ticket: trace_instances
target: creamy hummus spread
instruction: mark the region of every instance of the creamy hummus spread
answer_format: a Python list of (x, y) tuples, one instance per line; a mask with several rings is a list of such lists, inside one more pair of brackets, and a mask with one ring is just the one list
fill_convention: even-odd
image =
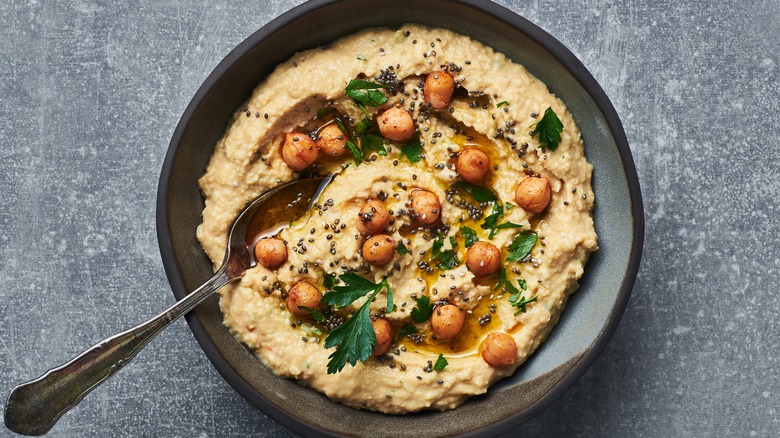
[[(350, 406), (390, 413), (452, 409), (473, 395), (485, 393), (493, 382), (511, 375), (542, 343), (556, 323), (569, 295), (576, 290), (589, 254), (598, 248), (591, 212), (594, 200), (591, 184), (592, 166), (587, 162), (579, 130), (565, 105), (521, 65), (469, 38), (447, 30), (408, 25), (398, 29), (369, 29), (341, 39), (328, 46), (296, 54), (273, 71), (235, 114), (199, 183), (206, 203), (197, 237), (216, 267), (222, 262), (229, 225), (248, 202), (270, 189), (305, 176), (337, 174), (308, 214), (256, 248), (259, 263), (239, 281), (220, 290), (224, 324), (278, 375), (294, 379)], [(365, 280), (361, 297), (355, 276)]]

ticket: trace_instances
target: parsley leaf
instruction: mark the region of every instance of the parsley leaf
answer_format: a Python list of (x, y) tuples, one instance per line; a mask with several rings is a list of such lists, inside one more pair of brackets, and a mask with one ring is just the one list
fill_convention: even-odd
[(481, 228), (490, 230), (488, 238), (492, 239), (499, 230), (511, 228), (518, 228), (523, 226), (509, 221), (499, 224), (498, 221), (503, 217), (504, 209), (500, 203), (497, 202), (493, 205), (492, 214), (485, 217), (482, 225), (481, 223)]
[[(513, 285), (512, 288), (514, 290), (513, 295), (508, 299), (512, 306), (517, 308), (514, 313), (515, 316), (522, 312), (524, 314), (527, 310), (526, 305), (537, 301), (537, 297), (535, 296), (529, 299), (528, 299), (521, 294), (523, 293), (519, 291)], [(523, 291), (526, 291), (527, 285), (524, 279), (518, 279), (518, 283)], [(511, 283), (507, 283), (508, 286)]]
[(441, 250), (444, 244), (444, 236), (440, 236), (433, 242), (432, 246), (432, 250), (431, 257), (433, 259), (438, 258), (441, 253)]
[(443, 370), (448, 364), (448, 362), (441, 352), (434, 365), (434, 371), (439, 372)]
[(454, 250), (447, 250), (442, 253), (440, 260), (436, 265), (436, 267), (442, 270), (448, 270), (460, 265), (461, 261), (458, 259), (457, 254)]
[(496, 108), (499, 108), (505, 105), (509, 105), (509, 102), (505, 101), (501, 101), (503, 102), (499, 102), (496, 106)]
[(303, 310), (308, 312), (315, 321), (321, 323), (325, 321), (325, 317), (324, 316), (319, 310), (310, 308), (305, 306), (298, 306), (298, 308), (303, 309)]
[(484, 218), (483, 224), (481, 224), (481, 228), (486, 229), (492, 229), (497, 226), (498, 221), (503, 215), (504, 210), (502, 205), (498, 203), (493, 203), (492, 213)]
[(387, 314), (391, 313), (395, 310), (395, 306), (393, 301), (394, 295), (393, 291), (389, 284), (385, 278), (380, 284), (380, 289), (383, 285), (387, 292), (387, 297), (386, 312)]
[(404, 324), (399, 330), (399, 332), (396, 338), (396, 343), (410, 334), (416, 333), (418, 329), (414, 326), (410, 324)]
[(382, 156), (386, 156), (388, 153), (384, 145), (384, 141), (382, 137), (378, 134), (374, 132), (369, 132), (360, 137), (361, 148), (366, 155), (370, 151), (375, 151)]
[(464, 238), (466, 248), (470, 247), (474, 244), (478, 242), (478, 238), (475, 230), (465, 226), (460, 228), (461, 234)]
[(409, 249), (405, 246), (403, 242), (399, 242), (396, 246), (396, 248), (397, 252), (401, 255), (404, 255), (409, 253)]
[(363, 162), (365, 158), (371, 151), (375, 151), (380, 155), (384, 156), (388, 153), (384, 145), (384, 140), (373, 128), (372, 122), (369, 117), (365, 117), (355, 126), (355, 132), (357, 135), (357, 144), (353, 140), (348, 131), (341, 121), (337, 119), (337, 125), (342, 132), (347, 133), (348, 138), (344, 147), (350, 151), (357, 166)]
[(439, 261), (436, 265), (436, 267), (442, 270), (448, 270), (453, 268), (457, 266), (461, 263), (457, 256), (457, 249), (458, 245), (453, 236), (449, 237), (452, 249), (441, 251), (438, 257)]
[(385, 94), (377, 90), (387, 88), (387, 86), (383, 84), (379, 84), (363, 80), (352, 79), (348, 84), (345, 91), (345, 95), (355, 100), (360, 104), (367, 106), (376, 107), (384, 104), (387, 100)]
[(330, 332), (325, 341), (325, 348), (331, 348), (335, 346), (336, 350), (329, 357), (327, 368), (327, 374), (333, 374), (340, 372), (348, 362), (352, 367), (359, 361), (364, 361), (371, 357), (373, 349), (376, 345), (376, 337), (370, 319), (369, 304), (378, 291), (378, 289), (365, 304), (344, 324)]
[(506, 261), (511, 262), (519, 261), (528, 256), (536, 243), (538, 239), (537, 233), (533, 231), (528, 230), (522, 231), (514, 238), (508, 249), (509, 253), (506, 258)]
[(458, 188), (464, 190), (471, 195), (474, 200), (480, 203), (487, 202), (494, 202), (498, 201), (496, 194), (490, 189), (485, 187), (473, 184), (463, 181), (459, 181), (454, 185)]
[(507, 211), (515, 207), (515, 205), (511, 203), (507, 202), (505, 205), (505, 207)]
[(391, 313), (395, 307), (393, 303), (393, 292), (385, 278), (378, 285), (354, 273), (348, 273), (338, 277), (347, 286), (334, 286), (332, 291), (324, 295), (322, 299), (322, 303), (344, 307), (371, 292), (369, 297), (346, 323), (330, 332), (325, 341), (325, 348), (336, 347), (336, 351), (329, 356), (328, 374), (333, 374), (341, 371), (348, 362), (354, 366), (358, 360), (365, 361), (371, 356), (373, 349), (376, 345), (376, 339), (370, 319), (370, 304), (377, 295), (384, 287), (387, 291), (387, 313)]
[(357, 166), (359, 166), (363, 161), (364, 155), (362, 150), (353, 142), (351, 137), (350, 132), (345, 126), (340, 119), (336, 119), (336, 123), (338, 127), (341, 131), (347, 135), (347, 140), (344, 147), (350, 151)]
[(332, 291), (323, 295), (321, 302), (327, 305), (334, 305), (341, 308), (348, 306), (358, 299), (373, 291), (381, 289), (382, 284), (378, 285), (354, 273), (343, 274), (339, 278), (347, 285), (339, 286), (334, 286)]
[(554, 152), (561, 141), (561, 133), (563, 129), (563, 124), (550, 106), (545, 111), (543, 116), (540, 121), (530, 126), (534, 129), (530, 132), (532, 137), (538, 136), (540, 146)]
[(327, 305), (334, 305), (341, 308), (348, 306), (358, 299), (372, 292), (380, 292), (384, 287), (387, 291), (388, 300), (387, 313), (391, 313), (395, 307), (392, 300), (393, 292), (386, 278), (382, 280), (378, 285), (354, 273), (349, 273), (339, 276), (339, 279), (347, 285), (334, 286), (331, 291), (323, 295), (321, 302)]
[(502, 267), (499, 271), (499, 277), (498, 281), (496, 285), (493, 289), (493, 291), (496, 291), (503, 287), (506, 281), (506, 268)]
[(517, 224), (510, 221), (507, 221), (493, 227), (489, 235), (489, 237), (491, 240), (494, 236), (499, 230), (513, 228), (519, 228), (523, 227), (523, 225)]
[(402, 146), (401, 157), (406, 156), (410, 163), (416, 163), (421, 160), (422, 148), (422, 144), (419, 140), (419, 136), (417, 139), (409, 142)]
[(363, 151), (356, 145), (350, 140), (346, 140), (345, 147), (350, 151), (357, 166), (359, 166), (363, 161)]
[(433, 311), (433, 307), (431, 301), (429, 297), (424, 295), (416, 299), (416, 306), (412, 309), (411, 314), (412, 320), (417, 324), (423, 323), (428, 320), (431, 316)]
[(327, 289), (331, 289), (336, 283), (336, 275), (334, 274), (326, 274), (323, 279), (323, 287)]
[[(348, 140), (344, 147), (350, 150), (357, 165), (361, 164), (366, 156), (372, 151), (376, 151), (380, 155), (384, 156), (388, 154), (384, 145), (384, 141), (380, 134), (374, 129), (372, 120), (368, 115), (355, 125), (355, 132), (359, 146), (352, 140), (351, 136), (348, 136)], [(339, 127), (345, 134), (349, 132), (340, 121), (337, 121)]]
[(362, 136), (366, 134), (371, 127), (371, 118), (367, 116), (365, 116), (356, 124), (355, 129), (356, 132), (358, 136)]

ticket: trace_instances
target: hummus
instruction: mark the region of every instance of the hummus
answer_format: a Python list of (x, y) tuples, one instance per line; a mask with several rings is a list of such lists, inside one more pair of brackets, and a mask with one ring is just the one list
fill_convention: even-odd
[[(339, 40), (329, 46), (298, 53), (275, 69), (238, 111), (216, 147), (200, 186), (206, 201), (197, 237), (216, 267), (222, 262), (229, 225), (248, 202), (270, 189), (310, 174), (338, 174), (318, 199), (314, 209), (278, 234), (288, 251), (285, 259), (273, 270), (258, 264), (239, 281), (220, 290), (224, 324), (276, 374), (295, 379), (346, 405), (389, 413), (453, 409), (471, 396), (485, 393), (493, 382), (511, 375), (543, 342), (556, 323), (569, 295), (575, 291), (589, 255), (598, 248), (591, 212), (594, 200), (591, 184), (592, 166), (587, 162), (579, 130), (564, 104), (522, 66), (470, 38), (445, 30), (409, 25), (396, 29), (369, 29)], [(366, 301), (363, 297), (344, 307), (319, 305), (326, 321), (290, 313), (289, 291), (304, 280), (329, 296), (328, 279), (351, 272), (379, 285), (384, 279), (393, 291), (394, 310), (388, 309), (387, 289), (382, 289), (369, 305), (371, 320), (388, 320), (392, 342), (387, 351), (328, 374), (328, 363), (336, 348), (324, 347), (330, 331), (352, 318)], [(358, 166), (351, 152), (335, 157), (321, 152), (314, 163), (297, 173), (281, 153), (288, 133), (297, 132), (316, 138), (319, 127), (337, 122), (349, 132), (344, 135), (364, 150), (364, 160)], [(367, 264), (363, 244), (371, 233), (361, 233), (362, 209), (370, 199), (385, 204), (391, 219), (383, 231), (397, 247), (388, 263)], [(396, 107), (413, 116), (415, 135), (406, 141), (392, 141), (384, 134), (382, 148), (372, 150), (361, 139), (360, 121), (368, 119), (375, 136), (381, 113)], [(438, 309), (447, 304), (456, 306), (466, 315), (452, 340), (437, 336), (430, 320), (414, 323), (411, 311), (424, 312), (424, 296)], [(459, 153), (474, 147), (490, 157), (487, 172), (480, 184), (460, 184)], [(488, 363), (485, 341), (490, 333), (506, 333), (517, 347), (505, 363)], [(435, 72), (454, 78), (454, 95), (432, 105), (423, 84)], [(362, 104), (344, 91), (356, 78), (384, 86), (374, 90), (386, 97), (386, 102)], [(543, 204), (520, 205), (519, 184), (527, 178), (549, 181)], [(414, 194), (422, 189), (434, 194), (440, 202), (434, 223), (413, 211)], [(562, 125), (558, 146), (541, 143), (543, 134), (534, 131), (549, 109)], [(499, 250), (472, 264), (470, 250), (476, 239)], [(498, 200), (480, 200), (473, 187), (487, 188)], [(502, 214), (491, 229), (484, 224), (501, 206)], [(477, 277), (474, 272), (495, 266), (501, 270)]]

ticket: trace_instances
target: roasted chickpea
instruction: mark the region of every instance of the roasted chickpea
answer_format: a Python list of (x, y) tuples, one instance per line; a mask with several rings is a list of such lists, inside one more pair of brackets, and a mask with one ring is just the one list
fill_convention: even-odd
[(344, 147), (348, 138), (335, 123), (326, 126), (319, 131), (316, 142), (317, 148), (324, 154), (329, 157), (339, 157), (347, 151)]
[(257, 261), (263, 266), (269, 269), (275, 269), (287, 260), (287, 248), (283, 241), (283, 240), (275, 238), (266, 238), (258, 241), (255, 245), (255, 256)]
[(282, 147), (282, 158), (287, 165), (294, 170), (300, 172), (316, 161), (318, 155), (318, 151), (315, 142), (306, 134), (298, 132), (292, 132), (286, 134), (284, 143)]
[(457, 172), (464, 181), (475, 184), (481, 184), (484, 180), (489, 170), (491, 163), (489, 156), (484, 152), (477, 148), (471, 147), (461, 151), (458, 157), (456, 165)]
[(465, 312), (457, 306), (452, 304), (447, 304), (436, 308), (433, 312), (430, 320), (433, 331), (437, 339), (453, 339), (459, 334), (463, 327), (465, 320)]
[(515, 199), (516, 203), (530, 213), (537, 214), (545, 210), (549, 203), (551, 198), (551, 189), (549, 181), (546, 177), (527, 177), (521, 181), (516, 190), (515, 195)]
[(362, 251), (364, 259), (369, 263), (375, 265), (384, 265), (391, 261), (395, 252), (395, 241), (391, 236), (384, 234), (377, 234), (367, 239), (363, 244)]
[(404, 141), (412, 137), (415, 129), (413, 117), (408, 112), (403, 109), (394, 107), (385, 111), (378, 117), (377, 121), (378, 127), (382, 135), (387, 138), (394, 141)]
[(370, 200), (363, 206), (358, 214), (358, 230), (365, 235), (371, 235), (383, 232), (389, 225), (391, 218), (387, 208), (384, 203), (378, 200)]
[(308, 316), (311, 314), (307, 311), (298, 307), (303, 306), (312, 309), (316, 309), (320, 307), (322, 296), (322, 294), (318, 288), (310, 283), (302, 280), (293, 286), (288, 293), (287, 306), (291, 313), (298, 316)]
[(491, 332), (485, 339), (482, 344), (481, 353), (483, 360), (491, 366), (496, 367), (504, 367), (512, 365), (517, 361), (517, 347), (514, 338), (506, 333), (498, 332)]
[(377, 343), (372, 352), (373, 356), (379, 356), (385, 353), (389, 349), (392, 340), (391, 333), (391, 324), (385, 319), (379, 318), (371, 322), (373, 328)]
[(468, 249), (467, 256), (467, 265), (470, 271), (477, 277), (483, 277), (491, 275), (499, 270), (501, 263), (501, 255), (499, 249), (493, 244), (486, 242), (477, 242)]
[(430, 103), (432, 108), (441, 109), (449, 105), (453, 95), (455, 87), (455, 81), (450, 73), (442, 71), (432, 71), (427, 77), (424, 84), (424, 97), (426, 102)]
[(411, 197), (411, 206), (414, 211), (414, 216), (417, 221), (425, 225), (430, 225), (438, 221), (441, 211), (441, 206), (438, 197), (433, 193), (426, 190), (419, 189), (412, 192)]

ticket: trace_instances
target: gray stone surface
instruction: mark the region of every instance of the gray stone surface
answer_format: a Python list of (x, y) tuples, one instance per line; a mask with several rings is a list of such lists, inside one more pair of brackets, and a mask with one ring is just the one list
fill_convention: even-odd
[[(780, 1), (589, 0), (575, 3), (562, 0), (506, 1), (500, 2), (546, 29), (579, 56), (607, 92), (623, 120), (639, 172), (645, 200), (647, 228), (643, 266), (626, 313), (613, 341), (584, 377), (546, 411), (507, 436), (780, 436), (780, 294), (777, 289), (780, 254), (777, 235), (780, 186)], [(158, 252), (155, 231), (155, 199), (158, 174), (172, 131), (188, 101), (217, 62), (249, 34), (299, 1), (286, 1), (265, 5), (249, 1), (189, 3), (176, 1), (107, 2), (83, 0), (59, 1), (3, 1), (0, 14), (0, 281), (0, 394), (4, 398), (13, 385), (38, 375), (104, 337), (139, 322), (173, 303)], [(52, 437), (157, 436), (206, 437), (288, 436), (292, 434), (254, 409), (223, 381), (202, 353), (185, 323), (181, 320), (163, 334), (128, 367), (90, 395), (51, 432)]]

